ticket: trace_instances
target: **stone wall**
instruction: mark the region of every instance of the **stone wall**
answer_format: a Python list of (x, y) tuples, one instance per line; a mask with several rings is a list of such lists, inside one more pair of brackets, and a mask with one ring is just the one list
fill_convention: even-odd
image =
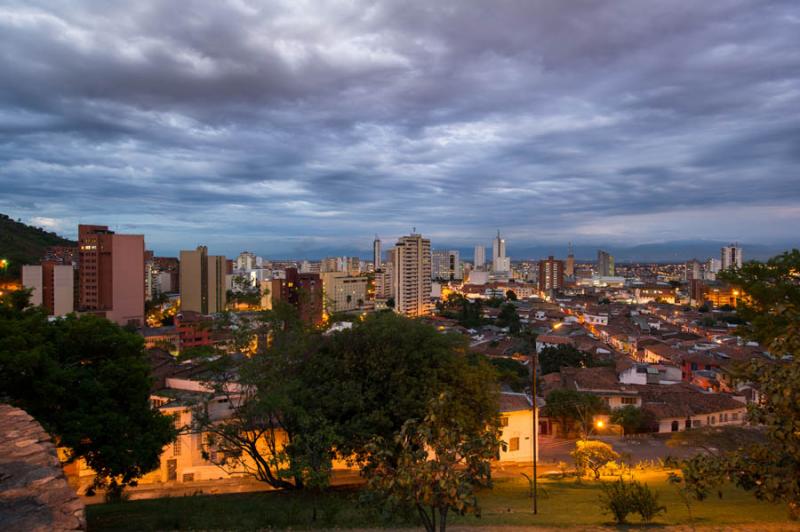
[(86, 526), (84, 505), (67, 482), (57, 456), (55, 447), (50, 437), (36, 421), (24, 411), (4, 404), (0, 404), (0, 531), (50, 531), (85, 530)]

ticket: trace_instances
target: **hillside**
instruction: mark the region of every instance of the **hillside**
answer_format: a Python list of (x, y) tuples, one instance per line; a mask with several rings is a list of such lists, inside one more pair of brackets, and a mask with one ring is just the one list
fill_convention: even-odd
[(0, 213), (0, 257), (10, 260), (7, 275), (19, 278), (22, 264), (38, 264), (48, 246), (77, 246), (76, 242), (61, 237), (54, 233), (16, 221), (5, 215)]

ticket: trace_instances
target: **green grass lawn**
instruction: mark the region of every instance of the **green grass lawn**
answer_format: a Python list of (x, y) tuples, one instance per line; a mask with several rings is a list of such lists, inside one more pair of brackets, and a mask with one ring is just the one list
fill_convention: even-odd
[[(215, 529), (248, 530), (260, 528), (326, 528), (415, 526), (413, 521), (405, 522), (397, 516), (388, 521), (375, 511), (358, 505), (358, 492), (347, 490), (334, 490), (315, 498), (315, 505), (308, 494), (276, 492), (171, 498), (89, 506), (87, 510), (89, 530)], [(481, 492), (479, 500), (482, 508), (482, 518), (454, 516), (449, 523), (455, 525), (485, 526), (500, 525), (570, 527), (577, 528), (610, 524), (611, 518), (602, 513), (598, 503), (600, 491), (597, 481), (584, 481), (579, 484), (572, 480), (541, 480), (540, 485), (546, 494), (540, 498), (539, 515), (532, 515), (527, 479), (498, 479), (493, 489)], [(702, 502), (695, 502), (692, 508), (696, 526), (713, 525), (717, 527), (758, 524), (789, 525), (784, 506), (760, 502), (747, 493), (733, 488), (725, 488), (722, 499), (714, 497)], [(674, 488), (666, 482), (666, 471), (638, 473), (637, 478), (647, 483), (660, 494), (661, 503), (667, 506), (667, 512), (655, 521), (656, 525), (689, 525), (687, 510)], [(312, 521), (312, 506), (317, 507), (317, 521)], [(639, 516), (630, 516), (629, 521), (636, 523)]]

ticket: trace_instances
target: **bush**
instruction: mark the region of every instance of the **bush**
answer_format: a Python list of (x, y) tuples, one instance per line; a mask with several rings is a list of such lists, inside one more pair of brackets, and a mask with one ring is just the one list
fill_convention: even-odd
[(617, 524), (622, 524), (626, 523), (627, 515), (635, 511), (634, 502), (630, 486), (621, 478), (614, 482), (602, 484), (602, 494), (600, 497), (600, 501), (603, 512), (611, 514)]
[(666, 507), (659, 504), (659, 498), (657, 493), (652, 491), (647, 484), (643, 484), (634, 480), (630, 486), (633, 499), (633, 505), (635, 510), (641, 517), (644, 523), (650, 523), (653, 518), (666, 511)]
[(617, 524), (624, 524), (629, 514), (638, 513), (644, 523), (649, 523), (660, 514), (666, 511), (666, 507), (659, 503), (658, 494), (652, 491), (647, 484), (643, 484), (637, 481), (626, 483), (622, 477), (611, 483), (605, 483), (601, 486), (602, 492), (600, 499), (601, 507), (604, 513), (611, 514)]

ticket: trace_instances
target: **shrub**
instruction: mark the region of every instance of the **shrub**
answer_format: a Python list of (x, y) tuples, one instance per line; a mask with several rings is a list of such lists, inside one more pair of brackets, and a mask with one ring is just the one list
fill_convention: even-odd
[(622, 524), (626, 523), (627, 515), (635, 510), (631, 487), (630, 486), (621, 478), (614, 482), (601, 484), (602, 494), (600, 498), (601, 507), (604, 513), (611, 514), (617, 524)]
[(644, 523), (650, 523), (653, 518), (666, 511), (666, 507), (659, 504), (659, 498), (657, 493), (652, 491), (647, 484), (643, 484), (635, 480), (630, 486), (635, 510), (641, 517)]
[(638, 513), (644, 523), (649, 523), (656, 517), (666, 511), (666, 507), (659, 503), (658, 493), (652, 491), (647, 484), (643, 484), (637, 481), (626, 482), (620, 477), (617, 481), (610, 483), (605, 483), (601, 486), (602, 492), (600, 499), (601, 507), (604, 513), (611, 514), (617, 524), (624, 524), (629, 513)]

